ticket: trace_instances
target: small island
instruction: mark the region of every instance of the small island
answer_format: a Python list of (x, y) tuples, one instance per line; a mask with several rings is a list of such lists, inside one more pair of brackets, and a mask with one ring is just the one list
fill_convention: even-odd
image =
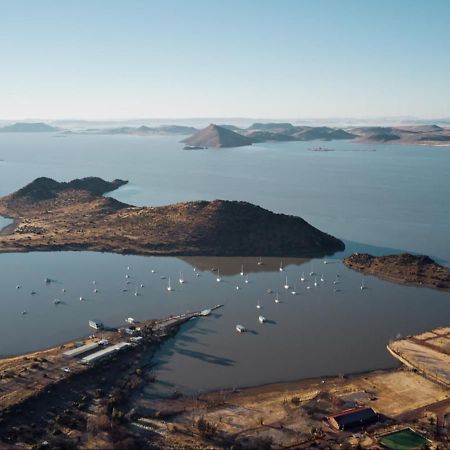
[(342, 241), (315, 228), (301, 218), (272, 212), (246, 202), (220, 200), (187, 202), (158, 207), (135, 207), (103, 195), (127, 183), (122, 180), (107, 181), (94, 177), (79, 179), (68, 182), (58, 182), (49, 178), (41, 177), (14, 193), (0, 198), (0, 214), (15, 221), (0, 237), (0, 252), (14, 252), (64, 250), (89, 250), (130, 254), (153, 255), (288, 256), (302, 257), (321, 256), (343, 250), (345, 246)]
[(437, 263), (429, 257), (424, 255), (414, 255), (406, 253), (397, 255), (375, 256), (365, 253), (355, 253), (350, 256), (345, 258), (343, 262), (347, 267), (364, 273), (371, 274), (390, 281), (405, 284), (444, 290), (450, 291), (450, 269)]

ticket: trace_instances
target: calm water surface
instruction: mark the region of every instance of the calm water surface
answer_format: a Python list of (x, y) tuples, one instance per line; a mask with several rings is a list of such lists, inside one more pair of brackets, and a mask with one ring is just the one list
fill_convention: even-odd
[[(120, 325), (126, 317), (145, 318), (162, 316), (224, 303), (225, 307), (210, 317), (189, 323), (176, 338), (166, 343), (158, 354), (158, 390), (163, 393), (175, 389), (191, 391), (359, 371), (396, 365), (384, 347), (390, 338), (417, 332), (448, 323), (450, 316), (450, 295), (429, 290), (404, 287), (367, 277), (368, 290), (360, 291), (361, 275), (349, 271), (340, 264), (341, 255), (336, 255), (332, 264), (323, 265), (322, 261), (289, 260), (284, 274), (278, 271), (279, 260), (264, 259), (264, 266), (258, 267), (255, 259), (229, 258), (154, 258), (91, 253), (91, 252), (0, 254), (0, 355), (12, 354), (44, 347), (89, 333), (88, 320), (96, 317), (111, 325)], [(335, 152), (313, 152), (308, 150), (314, 143), (263, 144), (245, 148), (216, 151), (182, 151), (175, 137), (80, 136), (26, 135), (0, 135), (0, 196), (12, 192), (38, 176), (48, 176), (61, 180), (92, 175), (129, 179), (131, 183), (113, 194), (119, 200), (138, 205), (160, 205), (183, 200), (220, 198), (247, 200), (275, 211), (299, 215), (321, 229), (348, 241), (348, 252), (357, 249), (381, 253), (395, 249), (425, 253), (445, 261), (450, 260), (450, 201), (450, 150), (430, 147), (349, 144), (344, 142), (327, 143)], [(324, 274), (325, 282), (308, 290), (299, 280), (300, 273), (312, 271)], [(188, 282), (169, 294), (160, 275), (171, 276), (175, 285), (181, 271)], [(293, 296), (282, 287), (285, 275), (300, 294)], [(266, 288), (279, 289), (283, 303), (275, 304)], [(250, 273), (248, 286), (238, 273), (243, 262)], [(225, 280), (218, 284), (210, 267), (220, 267)], [(252, 332), (241, 335), (234, 330), (236, 323), (243, 323)], [(332, 283), (338, 272), (341, 276), (340, 292), (334, 292)], [(125, 271), (129, 264), (132, 284), (125, 286)], [(261, 326), (257, 319), (260, 312), (271, 321)], [(201, 269), (201, 277), (194, 277), (193, 265)], [(259, 299), (264, 308), (261, 312), (255, 308)], [(44, 277), (55, 279), (48, 286), (44, 282)], [(59, 305), (52, 304), (55, 297), (64, 301)], [(100, 292), (93, 294), (93, 279)], [(7, 223), (0, 220), (0, 229)]]

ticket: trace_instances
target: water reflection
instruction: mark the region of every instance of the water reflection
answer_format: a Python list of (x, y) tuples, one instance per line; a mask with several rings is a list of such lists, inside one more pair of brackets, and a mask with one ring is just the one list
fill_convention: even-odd
[(191, 256), (189, 257), (178, 257), (183, 261), (191, 265), (192, 267), (201, 271), (217, 272), (218, 269), (221, 275), (228, 276), (239, 275), (241, 271), (245, 274), (279, 271), (280, 266), (283, 270), (292, 265), (300, 265), (310, 260), (305, 258), (297, 258), (263, 257), (259, 258), (243, 256), (244, 257), (228, 257), (210, 256), (206, 257), (200, 256)]

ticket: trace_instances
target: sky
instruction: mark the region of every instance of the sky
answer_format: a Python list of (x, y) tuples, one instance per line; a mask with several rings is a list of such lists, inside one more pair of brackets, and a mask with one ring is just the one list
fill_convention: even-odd
[(444, 0), (173, 0), (0, 0), (0, 119), (48, 118), (52, 119), (73, 118), (96, 119), (221, 117), (308, 118), (352, 117), (364, 118), (406, 116), (429, 118), (450, 117), (450, 0)]

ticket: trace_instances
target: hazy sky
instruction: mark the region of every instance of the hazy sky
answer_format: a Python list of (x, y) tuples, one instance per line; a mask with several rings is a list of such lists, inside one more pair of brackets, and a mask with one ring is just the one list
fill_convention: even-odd
[(31, 0), (0, 0), (0, 118), (19, 119), (34, 117), (46, 118), (221, 117), (265, 117), (269, 118), (411, 116), (434, 117), (450, 116), (450, 0), (153, 0)]

